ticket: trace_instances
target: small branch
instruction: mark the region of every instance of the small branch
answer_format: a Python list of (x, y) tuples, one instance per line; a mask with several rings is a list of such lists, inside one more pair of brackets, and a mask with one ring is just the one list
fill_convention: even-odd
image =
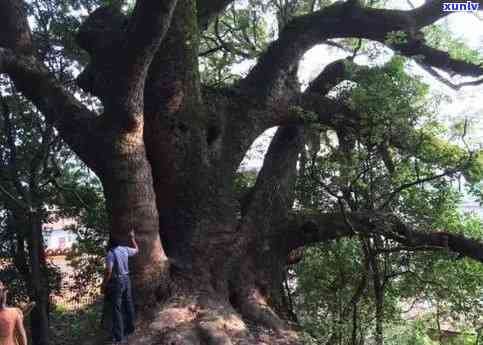
[(85, 208), (87, 210), (91, 209), (91, 207), (86, 203), (75, 189), (66, 188), (66, 187), (60, 185), (56, 179), (55, 178), (50, 180), (50, 181), (58, 190), (62, 191), (66, 191), (72, 193), (77, 199)]
[(413, 9), (416, 7), (412, 2), (411, 0), (406, 0), (406, 1), (412, 10)]
[(353, 60), (354, 60), (362, 46), (362, 39), (360, 39), (359, 38), (358, 43), (350, 59)]
[(403, 251), (413, 251), (411, 252), (420, 251), (435, 251), (443, 249), (447, 249), (445, 247), (437, 246), (430, 246), (426, 245), (424, 246), (411, 246), (413, 247), (407, 246), (400, 246), (389, 248), (378, 249), (374, 252), (378, 254), (381, 253), (395, 253)]
[(220, 45), (215, 47), (204, 51), (199, 53), (198, 56), (200, 57), (204, 57), (212, 54), (223, 49), (224, 48)]
[[(334, 128), (342, 125), (348, 129), (358, 130), (360, 120), (360, 114), (354, 111), (345, 104), (339, 101), (326, 97), (322, 96), (317, 92), (308, 93), (307, 91), (302, 94), (298, 94), (287, 102), (283, 100), (274, 101), (266, 106), (264, 113), (266, 117), (262, 119), (263, 130), (274, 126), (311, 123), (319, 123)], [(311, 84), (310, 89), (315, 88), (315, 84)]]
[(5, 195), (18, 206), (23, 209), (28, 210), (30, 210), (30, 206), (22, 201), (18, 199), (9, 192), (5, 187), (0, 184), (0, 192), (1, 192)]
[(461, 169), (451, 169), (439, 174), (420, 179), (404, 184), (393, 190), (387, 199), (382, 204), (378, 209), (383, 210), (400, 192), (411, 187), (428, 182), (436, 180), (441, 178), (455, 173), (459, 171)]
[(408, 36), (408, 41), (403, 43), (389, 44), (389, 47), (395, 50), (404, 56), (413, 57), (419, 64), (437, 68), (451, 74), (459, 74), (464, 76), (479, 77), (483, 75), (483, 66), (478, 64), (452, 58), (448, 53), (429, 46), (424, 43), (424, 39), (414, 39)]
[(457, 91), (466, 86), (475, 86), (482, 85), (483, 83), (483, 78), (477, 79), (472, 81), (464, 82), (456, 84), (454, 83), (450, 80), (441, 75), (436, 69), (430, 66), (420, 63), (419, 65), (427, 72), (432, 76), (436, 78), (436, 79), (452, 89)]
[(244, 52), (236, 48), (232, 45), (225, 42), (221, 36), (219, 30), (219, 20), (218, 17), (215, 21), (214, 29), (215, 35), (220, 46), (228, 52), (233, 54), (236, 55), (249, 59), (253, 58), (254, 57), (249, 54)]
[(199, 25), (202, 30), (206, 30), (211, 22), (231, 3), (235, 0), (197, 0), (198, 10), (198, 21)]
[(344, 45), (332, 40), (325, 40), (325, 41), (321, 43), (329, 46), (340, 49), (344, 51), (345, 52), (349, 53), (353, 53), (353, 51), (351, 49)]

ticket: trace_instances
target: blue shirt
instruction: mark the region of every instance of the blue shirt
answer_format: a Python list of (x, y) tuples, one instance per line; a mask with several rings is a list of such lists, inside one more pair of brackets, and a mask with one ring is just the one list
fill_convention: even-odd
[(112, 270), (114, 276), (120, 276), (129, 274), (128, 261), (128, 257), (138, 254), (138, 250), (130, 247), (124, 246), (118, 246), (111, 249), (107, 252), (106, 260), (106, 264), (107, 268)]

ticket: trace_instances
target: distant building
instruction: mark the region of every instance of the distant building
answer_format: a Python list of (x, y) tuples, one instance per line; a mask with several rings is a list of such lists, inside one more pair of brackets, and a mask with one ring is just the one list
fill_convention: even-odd
[(68, 228), (76, 222), (71, 219), (60, 219), (53, 223), (48, 223), (43, 225), (43, 233), (45, 249), (47, 255), (64, 255), (68, 253), (76, 242), (77, 241), (77, 237), (75, 233)]

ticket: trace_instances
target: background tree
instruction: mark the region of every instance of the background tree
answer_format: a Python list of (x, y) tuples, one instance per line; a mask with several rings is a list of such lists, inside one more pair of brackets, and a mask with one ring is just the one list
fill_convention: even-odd
[(77, 161), (70, 150), (68, 150), (52, 127), (45, 123), (40, 114), (31, 115), (36, 110), (18, 94), (13, 93), (9, 86), (5, 85), (4, 90), (6, 94), (2, 99), (3, 110), (0, 121), (2, 127), (0, 145), (2, 149), (0, 195), (2, 222), (0, 229), (2, 237), (2, 258), (12, 259), (12, 266), (2, 267), (3, 280), (7, 281), (11, 287), (13, 303), (25, 303), (28, 299), (37, 303), (30, 316), (33, 343), (45, 344), (49, 341), (50, 295), (57, 292), (60, 288), (61, 272), (47, 257), (44, 244), (45, 240), (42, 230), (45, 224), (55, 222), (61, 218), (76, 218), (75, 232), (78, 236), (78, 245), (71, 258), (76, 267), (76, 287), (85, 291), (86, 287), (92, 285), (102, 266), (100, 259), (104, 251), (106, 237), (102, 230), (102, 225), (105, 218), (102, 194), (98, 180)]
[[(52, 165), (52, 160), (62, 160), (62, 148), (59, 137), (55, 136), (53, 126), (41, 122), (39, 114), (33, 115), (29, 112), (35, 112), (27, 103), (16, 95), (3, 98), (2, 126), (2, 146), (3, 150), (2, 167), (1, 199), (5, 209), (5, 227), (2, 229), (7, 241), (3, 244), (8, 246), (10, 257), (14, 259), (15, 268), (25, 282), (30, 300), (37, 302), (31, 316), (32, 335), (39, 344), (47, 344), (48, 332), (49, 295), (53, 286), (58, 285), (58, 279), (53, 279), (53, 273), (47, 262), (43, 243), (42, 224), (46, 223), (51, 215), (46, 202), (55, 191), (50, 185), (50, 181), (57, 173), (56, 165)], [(13, 113), (12, 108), (17, 109)]]
[[(316, 139), (317, 149), (305, 151), (298, 187), (298, 207), (314, 214), (328, 209), (348, 215), (358, 212), (372, 213), (376, 217), (378, 212), (396, 213), (416, 228), (452, 230), (477, 238), (482, 238), (481, 220), (461, 216), (457, 208), (461, 194), (456, 188), (458, 179), (465, 175), (468, 187), (481, 179), (481, 165), (477, 161), (478, 154), (441, 140), (444, 128), (432, 114), (435, 109), (425, 96), (427, 89), (423, 83), (405, 74), (403, 60), (394, 59), (383, 67), (359, 72), (354, 84), (340, 88), (339, 92), (345, 95), (369, 122), (355, 139), (356, 146), (348, 152), (335, 134)], [(385, 338), (385, 327), (392, 331), (401, 320), (401, 311), (414, 301), (444, 305), (456, 316), (466, 318), (466, 323), (476, 330), (481, 322), (478, 297), (481, 293), (481, 268), (478, 264), (457, 258), (448, 253), (444, 245), (432, 246), (404, 246), (389, 238), (383, 220), (372, 233), (360, 233), (354, 224), (352, 239), (340, 240), (333, 244), (322, 244), (308, 251), (301, 264), (296, 269), (295, 301), (301, 321), (317, 343), (336, 344), (359, 344), (375, 338), (375, 344), (381, 344)], [(464, 272), (465, 278), (452, 280), (450, 272)], [(404, 147), (390, 147), (390, 142), (406, 143)], [(457, 281), (457, 287), (445, 282), (450, 280)], [(347, 226), (351, 227), (351, 218), (346, 217)], [(333, 296), (321, 300), (320, 296)], [(473, 305), (469, 309), (462, 305)]]
[[(1, 104), (1, 184), (1, 198), (4, 208), (5, 223), (2, 232), (5, 237), (4, 245), (9, 247), (5, 255), (14, 259), (15, 268), (8, 279), (22, 279), (27, 291), (17, 290), (19, 299), (27, 297), (37, 303), (30, 318), (32, 339), (35, 344), (49, 344), (50, 295), (59, 288), (60, 278), (59, 273), (46, 257), (42, 229), (44, 224), (54, 221), (60, 216), (59, 207), (64, 207), (66, 197), (72, 194), (78, 195), (81, 181), (72, 181), (69, 187), (64, 186), (64, 175), (69, 173), (69, 168), (75, 160), (72, 151), (68, 149), (52, 125), (46, 121), (39, 111), (20, 94), (11, 80), (3, 77), (0, 81), (2, 93)], [(88, 6), (93, 2), (71, 2), (71, 7), (66, 4), (58, 6), (53, 1), (30, 1), (24, 9), (35, 24), (32, 34), (35, 38), (37, 56), (64, 87), (72, 91), (73, 69), (72, 55), (81, 60), (86, 58), (73, 42), (73, 35), (79, 24), (78, 17), (71, 14), (73, 10), (79, 9), (81, 4)], [(80, 95), (87, 104), (94, 104), (87, 97)]]

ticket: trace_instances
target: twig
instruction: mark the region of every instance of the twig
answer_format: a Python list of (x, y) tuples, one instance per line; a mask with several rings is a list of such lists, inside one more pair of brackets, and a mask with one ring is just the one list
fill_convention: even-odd
[(11, 193), (10, 194), (6, 188), (4, 188), (0, 183), (0, 192), (2, 192), (4, 194), (20, 207), (24, 209), (30, 209), (29, 205), (16, 198)]
[(395, 189), (389, 196), (387, 199), (378, 209), (383, 209), (402, 191), (413, 186), (424, 183), (439, 179), (448, 175), (455, 173), (459, 171), (459, 169), (450, 169), (440, 174), (431, 176), (421, 179), (416, 180), (412, 182), (404, 184)]
[(483, 78), (478, 79), (466, 82), (464, 82), (457, 84), (454, 83), (450, 80), (441, 75), (435, 68), (420, 63), (420, 66), (427, 72), (432, 76), (436, 78), (436, 79), (452, 89), (457, 91), (466, 86), (477, 86), (483, 84)]
[(406, 1), (411, 8), (411, 9), (415, 9), (416, 7), (412, 2), (411, 0), (406, 0)]

